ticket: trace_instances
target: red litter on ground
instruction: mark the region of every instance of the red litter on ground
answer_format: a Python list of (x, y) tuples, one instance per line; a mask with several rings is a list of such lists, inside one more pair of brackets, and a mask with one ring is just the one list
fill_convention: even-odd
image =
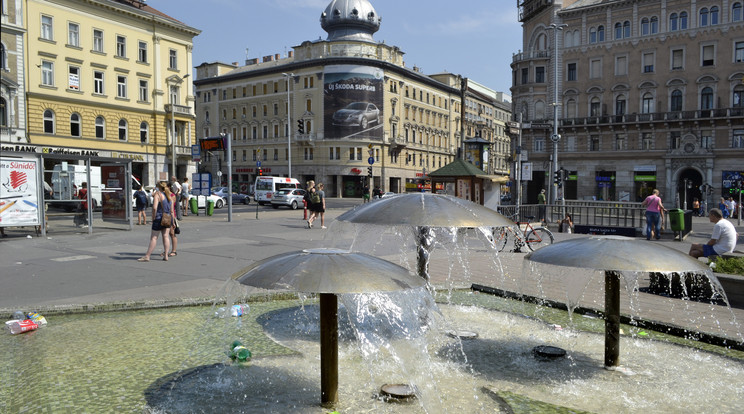
[(28, 332), (36, 329), (40, 326), (30, 319), (24, 320), (15, 320), (7, 321), (6, 324), (12, 335), (13, 334)]

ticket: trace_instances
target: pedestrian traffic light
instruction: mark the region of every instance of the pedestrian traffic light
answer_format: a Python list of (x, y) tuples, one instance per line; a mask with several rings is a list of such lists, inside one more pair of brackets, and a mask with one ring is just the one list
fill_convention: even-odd
[(299, 120), (297, 121), (298, 127), (298, 132), (299, 134), (303, 134), (305, 133), (304, 126), (304, 122), (303, 120)]
[(368, 176), (373, 176), (373, 168), (374, 167), (370, 166), (368, 168)]
[(562, 181), (562, 175), (561, 170), (559, 170), (554, 172), (554, 184), (560, 186)]

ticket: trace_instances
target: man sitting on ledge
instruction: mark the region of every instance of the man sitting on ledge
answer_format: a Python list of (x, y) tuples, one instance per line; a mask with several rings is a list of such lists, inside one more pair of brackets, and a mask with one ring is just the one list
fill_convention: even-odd
[(703, 257), (719, 256), (724, 254), (733, 252), (736, 244), (737, 236), (735, 228), (731, 222), (723, 218), (722, 210), (714, 208), (709, 210), (709, 219), (714, 225), (713, 231), (710, 239), (707, 244), (692, 244), (689, 255), (695, 258)]

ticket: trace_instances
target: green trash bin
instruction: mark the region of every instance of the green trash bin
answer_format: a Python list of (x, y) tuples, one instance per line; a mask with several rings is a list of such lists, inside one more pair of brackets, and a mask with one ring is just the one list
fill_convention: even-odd
[(189, 203), (190, 209), (192, 214), (198, 214), (198, 204), (197, 200), (198, 196), (196, 197), (190, 198)]
[(670, 229), (676, 232), (680, 232), (685, 230), (684, 216), (684, 210), (680, 209), (669, 209), (668, 212), (670, 223)]
[(214, 206), (215, 204), (213, 200), (208, 200), (207, 202), (206, 213), (208, 216), (212, 216), (214, 211)]

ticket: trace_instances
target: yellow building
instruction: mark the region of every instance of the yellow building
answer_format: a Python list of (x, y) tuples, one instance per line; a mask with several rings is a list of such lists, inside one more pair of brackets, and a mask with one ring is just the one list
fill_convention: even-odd
[(27, 53), (27, 97), (28, 143), (20, 151), (57, 155), (86, 156), (103, 159), (123, 159), (132, 161), (134, 175), (141, 178), (145, 186), (174, 174), (182, 177), (193, 171), (190, 145), (194, 144), (192, 80), (189, 76), (191, 71), (193, 39), (199, 31), (146, 5), (144, 1), (124, 0), (108, 1), (26, 0)]

